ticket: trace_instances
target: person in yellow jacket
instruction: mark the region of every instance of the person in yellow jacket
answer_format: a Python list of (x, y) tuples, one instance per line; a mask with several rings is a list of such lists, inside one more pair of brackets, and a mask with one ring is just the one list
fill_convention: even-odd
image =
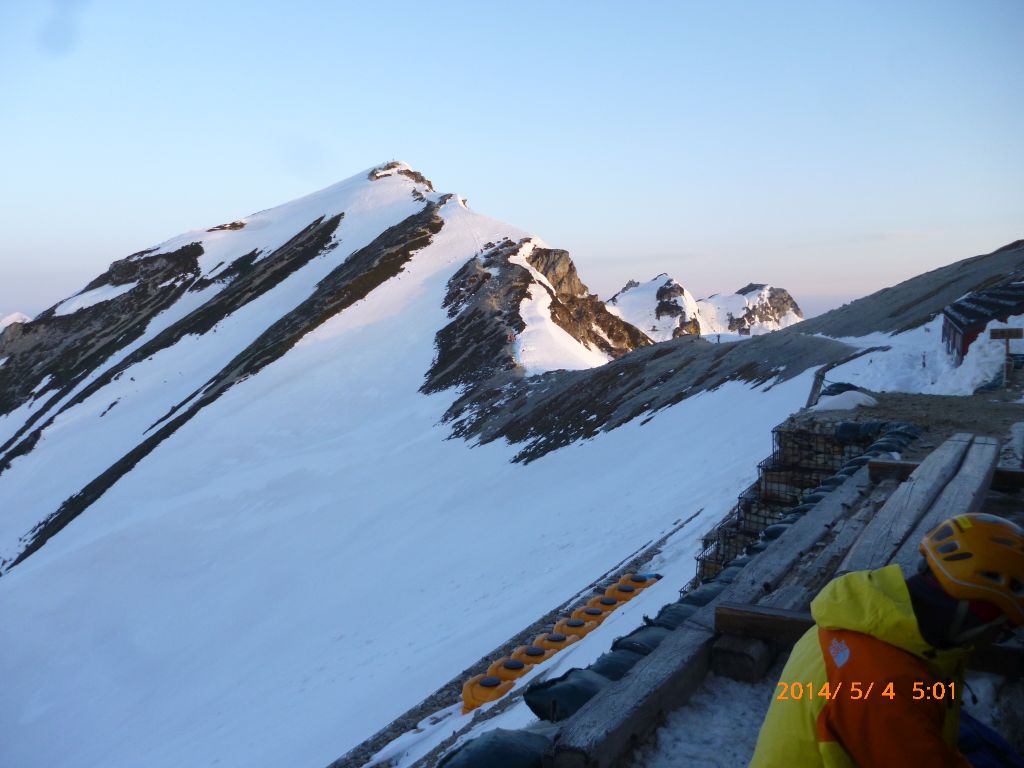
[(926, 535), (919, 548), (924, 557), (920, 570), (906, 578), (898, 565), (843, 575), (830, 582), (810, 604), (816, 625), (798, 641), (784, 669), (761, 730), (751, 768), (910, 766), (971, 766), (957, 746), (965, 660), (973, 648), (992, 643), (1009, 624), (1024, 625), (1024, 529), (1006, 519), (986, 514), (969, 514), (946, 520)]

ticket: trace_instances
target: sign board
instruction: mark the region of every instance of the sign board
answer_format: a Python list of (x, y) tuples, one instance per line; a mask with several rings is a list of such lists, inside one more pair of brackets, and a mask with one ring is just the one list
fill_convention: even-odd
[(995, 328), (990, 330), (990, 338), (994, 340), (1001, 340), (1020, 339), (1024, 338), (1024, 328)]

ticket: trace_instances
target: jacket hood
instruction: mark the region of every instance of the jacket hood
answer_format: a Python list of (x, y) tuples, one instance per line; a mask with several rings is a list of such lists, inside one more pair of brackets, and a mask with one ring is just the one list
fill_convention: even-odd
[(878, 570), (853, 572), (837, 578), (830, 582), (811, 603), (811, 613), (818, 626), (828, 629), (848, 630), (870, 635), (916, 656), (930, 664), (944, 667), (963, 658), (967, 652), (961, 649), (937, 650), (922, 637), (902, 571), (898, 565), (890, 565)]

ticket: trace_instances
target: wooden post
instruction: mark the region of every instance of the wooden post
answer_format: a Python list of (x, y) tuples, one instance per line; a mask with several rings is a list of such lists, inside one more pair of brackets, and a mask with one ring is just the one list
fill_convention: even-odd
[(1024, 338), (1024, 328), (994, 328), (990, 330), (990, 338), (994, 340), (1002, 339), (1005, 343), (1004, 373), (1003, 382), (1004, 387), (1008, 386), (1012, 366), (1011, 362), (1009, 345), (1010, 339), (1019, 339)]

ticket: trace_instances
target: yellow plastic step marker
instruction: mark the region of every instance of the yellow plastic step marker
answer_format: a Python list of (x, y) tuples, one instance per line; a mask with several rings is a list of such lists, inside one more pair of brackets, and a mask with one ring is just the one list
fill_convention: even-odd
[(586, 607), (596, 608), (607, 614), (615, 609), (621, 602), (615, 598), (616, 597), (603, 596), (597, 596), (592, 598), (586, 603)]
[(579, 636), (549, 632), (551, 633), (542, 633), (535, 638), (533, 642), (534, 646), (557, 652), (580, 640)]
[(554, 625), (553, 631), (560, 634), (580, 637), (583, 638), (592, 631), (599, 625), (599, 621), (589, 621), (579, 618), (563, 618)]
[(616, 583), (606, 589), (605, 594), (608, 597), (613, 598), (621, 602), (626, 602), (637, 596), (640, 592), (634, 586), (627, 584)]
[(487, 670), (486, 675), (496, 677), (502, 680), (514, 680), (525, 674), (528, 670), (528, 666), (523, 661), (506, 656), (494, 661)]
[(463, 687), (463, 714), (466, 714), (484, 704), (498, 699), (505, 695), (514, 685), (514, 681), (508, 680), (503, 681), (497, 677), (479, 674), (466, 681)]
[(571, 619), (581, 620), (585, 622), (595, 622), (599, 625), (609, 614), (609, 613), (598, 608), (592, 607), (582, 607), (576, 609), (571, 615)]
[(626, 573), (620, 579), (618, 583), (633, 586), (636, 590), (641, 591), (656, 583), (659, 580), (653, 577), (648, 577), (640, 574)]
[(533, 665), (541, 663), (545, 661), (558, 651), (541, 648), (524, 645), (516, 648), (511, 654), (511, 658), (522, 662), (527, 665)]

